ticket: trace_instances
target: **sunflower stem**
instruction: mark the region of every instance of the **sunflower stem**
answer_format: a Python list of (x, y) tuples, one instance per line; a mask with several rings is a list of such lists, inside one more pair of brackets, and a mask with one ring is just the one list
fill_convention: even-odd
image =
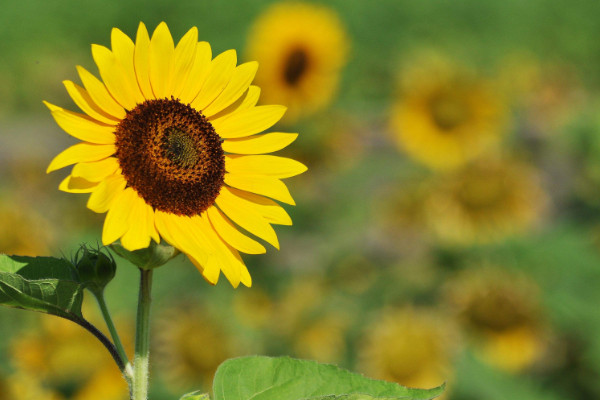
[(129, 385), (131, 385), (132, 373), (132, 367), (130, 363), (119, 336), (112, 319), (104, 298), (104, 294), (102, 289), (102, 291), (93, 293), (97, 301), (108, 329), (115, 345), (117, 351), (125, 367), (122, 371)]
[(141, 274), (136, 326), (136, 330), (135, 353), (133, 371), (132, 400), (147, 400), (148, 396), (149, 372), (149, 317), (151, 298), (152, 270), (139, 269)]

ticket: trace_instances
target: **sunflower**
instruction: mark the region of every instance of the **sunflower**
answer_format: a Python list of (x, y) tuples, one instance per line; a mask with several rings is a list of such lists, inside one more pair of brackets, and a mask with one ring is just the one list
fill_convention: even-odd
[(429, 193), (424, 205), (424, 213), (430, 228), (442, 242), (452, 245), (461, 245), (496, 242), (512, 235), (526, 232), (538, 222), (546, 207), (547, 197), (542, 188), (538, 172), (531, 167), (516, 161), (489, 159), (473, 163), (440, 181)]
[(256, 61), (237, 65), (236, 51), (229, 50), (212, 58), (211, 48), (207, 42), (198, 42), (196, 28), (191, 28), (175, 46), (167, 25), (163, 21), (150, 37), (144, 24), (140, 23), (135, 43), (116, 27), (111, 34), (112, 49), (92, 44), (92, 53), (102, 80), (81, 67), (77, 67), (83, 87), (69, 81), (64, 82), (69, 95), (85, 114), (77, 113), (46, 103), (59, 126), (82, 142), (69, 147), (53, 159), (48, 168), (48, 172), (75, 164), (70, 174), (58, 188), (69, 193), (91, 193), (86, 206), (97, 213), (106, 213), (101, 240), (106, 246), (120, 239), (122, 246), (131, 251), (148, 247), (152, 239), (158, 243), (162, 239), (187, 255), (209, 283), (216, 284), (221, 270), (235, 288), (240, 282), (250, 287), (251, 278), (238, 252), (257, 254), (266, 252), (264, 246), (240, 231), (238, 226), (278, 248), (279, 244), (271, 224), (292, 224), (289, 215), (275, 200), (294, 205), (294, 201), (282, 179), (302, 173), (307, 167), (294, 160), (265, 154), (281, 149), (293, 141), (298, 134), (275, 132), (256, 135), (272, 126), (283, 116), (286, 108), (278, 105), (256, 106), (261, 89), (250, 84), (257, 70)]
[(360, 366), (364, 373), (375, 378), (396, 382), (406, 386), (415, 387), (432, 387), (440, 385), (448, 379), (450, 371), (450, 361), (452, 350), (449, 340), (453, 329), (449, 323), (441, 319), (435, 312), (423, 309), (407, 308), (385, 312), (371, 325), (359, 350), (359, 360)]
[(467, 269), (448, 282), (446, 290), (447, 303), (452, 305), (458, 317), (471, 340), (477, 354), (487, 363), (510, 372), (517, 372), (531, 365), (542, 355), (547, 339), (541, 320), (541, 308), (539, 304), (539, 287), (529, 278), (521, 274), (510, 272), (503, 268), (484, 267), (476, 269)]
[(306, 115), (316, 112), (329, 104), (337, 89), (341, 69), (345, 63), (348, 49), (348, 39), (344, 28), (335, 12), (324, 6), (294, 2), (275, 4), (265, 11), (256, 21), (249, 36), (247, 50), (250, 59), (256, 59), (261, 63), (261, 69), (257, 75), (257, 83), (266, 89), (265, 100), (269, 102), (289, 104), (288, 120), (292, 120), (301, 115)]
[(428, 58), (422, 62), (414, 63), (420, 66), (407, 69), (402, 79), (401, 94), (392, 108), (390, 126), (395, 140), (400, 148), (416, 160), (434, 169), (448, 170), (463, 165), (479, 156), (495, 144), (504, 133), (505, 115), (505, 108), (494, 93), (489, 83), (437, 57)]

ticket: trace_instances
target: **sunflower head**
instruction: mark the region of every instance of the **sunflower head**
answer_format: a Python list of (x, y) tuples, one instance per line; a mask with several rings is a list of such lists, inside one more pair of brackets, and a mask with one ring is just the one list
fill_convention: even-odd
[(248, 53), (251, 59), (257, 59), (262, 67), (257, 76), (257, 83), (266, 90), (264, 97), (269, 102), (288, 104), (289, 108), (287, 119), (292, 120), (301, 115), (307, 115), (323, 108), (331, 101), (338, 85), (340, 71), (346, 60), (348, 41), (345, 30), (335, 12), (324, 6), (295, 2), (286, 2), (273, 5), (258, 18), (251, 31), (248, 40)]
[(236, 51), (229, 50), (213, 58), (210, 44), (198, 41), (196, 28), (190, 29), (176, 46), (165, 22), (161, 23), (151, 36), (141, 23), (134, 41), (115, 27), (111, 35), (111, 49), (92, 44), (92, 52), (101, 80), (83, 68), (77, 67), (83, 86), (69, 81), (63, 82), (70, 96), (83, 113), (76, 113), (46, 102), (59, 126), (80, 141), (56, 156), (48, 168), (48, 172), (74, 164), (71, 173), (60, 185), (61, 190), (73, 193), (89, 193), (88, 208), (99, 213), (107, 212), (101, 241), (107, 245), (119, 240), (125, 249), (131, 251), (147, 248), (152, 240), (157, 243), (164, 241), (186, 254), (209, 283), (216, 284), (221, 270), (235, 288), (240, 282), (250, 287), (252, 280), (238, 252), (257, 254), (266, 252), (262, 244), (241, 232), (240, 228), (278, 248), (278, 241), (271, 224), (291, 225), (290, 217), (275, 200), (293, 205), (294, 201), (282, 180), (306, 171), (305, 166), (295, 160), (266, 154), (282, 149), (295, 140), (297, 134), (276, 132), (259, 134), (273, 125), (283, 116), (286, 108), (278, 105), (256, 106), (261, 89), (251, 84), (257, 69), (256, 61), (237, 65)]
[(414, 64), (419, 66), (406, 69), (401, 77), (401, 86), (399, 95), (392, 108), (390, 126), (395, 140), (401, 149), (414, 159), (434, 169), (453, 169), (479, 156), (497, 142), (504, 132), (506, 107), (495, 96), (490, 83), (461, 68), (450, 63), (436, 56), (429, 56)]

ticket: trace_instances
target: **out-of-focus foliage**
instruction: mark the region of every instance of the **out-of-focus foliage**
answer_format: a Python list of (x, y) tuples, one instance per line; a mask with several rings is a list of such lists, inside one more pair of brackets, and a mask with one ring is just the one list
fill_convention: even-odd
[[(316, 2), (338, 16), (345, 41), (343, 64), (336, 70), (337, 90), (311, 114), (299, 113), (275, 129), (301, 134), (286, 153), (305, 163), (310, 171), (289, 182), (298, 206), (288, 208), (295, 226), (278, 228), (282, 250), (245, 258), (253, 277), (253, 287), (234, 290), (227, 285), (209, 286), (181, 256), (155, 272), (152, 337), (153, 399), (171, 399), (196, 390), (211, 391), (211, 378), (217, 366), (227, 358), (252, 354), (287, 355), (334, 363), (351, 370), (408, 385), (447, 385), (445, 400), (502, 399), (543, 400), (600, 398), (600, 100), (600, 45), (596, 36), (600, 3), (559, 0), (424, 1), (392, 0), (333, 0)], [(103, 217), (85, 209), (85, 198), (58, 192), (61, 174), (45, 176), (47, 163), (69, 140), (53, 122), (40, 100), (71, 104), (60, 82), (68, 78), (78, 82), (75, 64), (95, 71), (89, 43), (110, 44), (110, 29), (116, 26), (132, 37), (140, 20), (151, 29), (165, 19), (176, 38), (197, 25), (200, 39), (209, 41), (217, 53), (235, 47), (241, 62), (247, 61), (254, 25), (275, 1), (104, 1), (27, 1), (7, 3), (0, 16), (0, 253), (71, 257), (82, 242), (99, 242)], [(126, 399), (126, 386), (105, 350), (84, 329), (54, 317), (0, 308), (0, 400)], [(137, 296), (137, 270), (120, 260), (116, 278), (106, 288), (107, 305), (118, 316), (116, 324), (130, 339)], [(302, 82), (301, 72), (311, 70), (310, 59), (271, 54), (296, 74), (289, 82)], [(91, 314), (94, 304), (84, 304), (84, 313)], [(303, 89), (311, 91), (309, 79)]]

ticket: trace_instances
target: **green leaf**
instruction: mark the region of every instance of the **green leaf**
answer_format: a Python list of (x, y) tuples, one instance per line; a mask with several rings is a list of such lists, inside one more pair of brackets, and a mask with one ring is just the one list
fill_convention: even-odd
[(275, 358), (255, 356), (226, 360), (218, 369), (214, 379), (213, 388), (215, 400), (301, 400), (316, 399), (323, 400), (379, 400), (404, 399), (423, 400), (432, 399), (440, 395), (444, 389), (444, 385), (433, 389), (412, 389), (393, 383), (370, 379), (362, 375), (349, 372), (332, 365), (318, 363), (313, 361), (299, 360), (287, 357)]
[(209, 395), (200, 391), (196, 391), (191, 393), (186, 394), (179, 399), (181, 400), (208, 400), (210, 399)]
[(31, 257), (0, 255), (0, 304), (7, 306), (46, 313), (77, 321), (83, 320), (81, 309), (83, 298), (83, 286), (77, 281), (72, 264), (68, 261), (49, 257)]

